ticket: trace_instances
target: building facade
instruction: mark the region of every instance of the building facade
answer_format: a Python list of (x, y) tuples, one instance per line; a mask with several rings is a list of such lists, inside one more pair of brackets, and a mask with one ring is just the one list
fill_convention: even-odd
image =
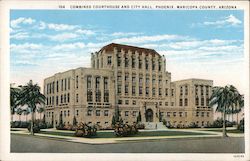
[(187, 126), (194, 123), (201, 127), (213, 122), (213, 111), (209, 104), (209, 99), (213, 82), (212, 80), (194, 79), (183, 80), (171, 82), (171, 74), (166, 69), (166, 58), (157, 53), (155, 50), (113, 43), (103, 47), (100, 51), (91, 54), (91, 68), (79, 68), (56, 74), (44, 80), (44, 93), (46, 97), (45, 116), (47, 122), (55, 126), (59, 124), (60, 115), (62, 115), (62, 119), (65, 124), (72, 124), (75, 115), (77, 122), (83, 122), (91, 124), (99, 124), (102, 128), (110, 127), (112, 122), (112, 118), (117, 108), (123, 121), (130, 124), (135, 123), (140, 112), (142, 122), (161, 122), (165, 119), (168, 125), (177, 126)]

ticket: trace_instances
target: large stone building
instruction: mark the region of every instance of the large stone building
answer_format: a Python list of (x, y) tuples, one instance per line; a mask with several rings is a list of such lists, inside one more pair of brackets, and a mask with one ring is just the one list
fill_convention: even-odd
[(56, 74), (44, 80), (44, 93), (47, 99), (46, 104), (46, 122), (53, 124), (55, 126), (59, 124), (60, 115), (62, 115), (62, 119), (65, 124), (72, 124), (75, 115), (77, 122), (83, 122), (91, 124), (98, 124), (104, 128), (111, 126), (113, 116), (116, 110), (120, 112), (120, 115), (124, 122), (131, 124), (136, 121), (140, 111), (142, 122), (148, 124), (151, 122), (156, 123), (162, 122), (164, 118), (170, 126), (186, 126), (195, 123), (199, 126), (205, 126), (213, 121), (213, 110), (208, 104), (211, 93), (211, 88), (213, 84), (213, 80), (193, 79), (189, 79), (171, 82), (171, 74), (166, 69), (166, 58), (158, 54), (155, 50), (113, 43), (103, 47), (100, 51), (91, 54), (91, 68), (79, 68)]

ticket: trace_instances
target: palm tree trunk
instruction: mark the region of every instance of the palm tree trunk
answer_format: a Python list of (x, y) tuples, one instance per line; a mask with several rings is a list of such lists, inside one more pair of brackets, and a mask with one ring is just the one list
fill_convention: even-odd
[(225, 108), (227, 107), (224, 107), (223, 112), (223, 137), (228, 137), (226, 133), (226, 115)]
[(11, 113), (11, 122), (13, 122), (13, 115)]
[(30, 131), (31, 135), (34, 135), (33, 127), (34, 125), (33, 126), (34, 120), (34, 114), (32, 109), (31, 114), (31, 118), (32, 116), (31, 121), (31, 127)]
[(237, 120), (237, 126), (238, 124), (238, 111), (236, 114), (237, 118), (236, 122)]

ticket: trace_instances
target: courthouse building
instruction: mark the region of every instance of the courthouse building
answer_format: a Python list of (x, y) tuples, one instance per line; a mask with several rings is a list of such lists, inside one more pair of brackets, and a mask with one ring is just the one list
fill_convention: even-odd
[(77, 122), (82, 122), (92, 124), (98, 124), (104, 128), (111, 126), (113, 116), (116, 108), (120, 112), (120, 116), (125, 123), (131, 124), (136, 121), (138, 115), (141, 114), (141, 121), (146, 124), (159, 123), (165, 119), (168, 124), (174, 126), (187, 126), (194, 123), (201, 127), (213, 122), (213, 111), (209, 104), (209, 99), (213, 82), (212, 80), (196, 79), (188, 79), (171, 82), (171, 73), (166, 70), (166, 58), (155, 51), (156, 50), (112, 43), (102, 48), (97, 52), (91, 54), (91, 68), (86, 68), (82, 67), (58, 73), (44, 80), (44, 93), (46, 97), (46, 101), (45, 112), (46, 122), (53, 124), (55, 126), (59, 124), (60, 116), (62, 114), (62, 119), (65, 124), (72, 124), (75, 115)]

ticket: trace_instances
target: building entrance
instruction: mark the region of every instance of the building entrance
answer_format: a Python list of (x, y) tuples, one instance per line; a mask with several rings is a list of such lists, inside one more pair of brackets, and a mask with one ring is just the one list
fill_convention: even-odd
[(153, 113), (152, 109), (147, 109), (146, 112), (146, 122), (153, 122)]

